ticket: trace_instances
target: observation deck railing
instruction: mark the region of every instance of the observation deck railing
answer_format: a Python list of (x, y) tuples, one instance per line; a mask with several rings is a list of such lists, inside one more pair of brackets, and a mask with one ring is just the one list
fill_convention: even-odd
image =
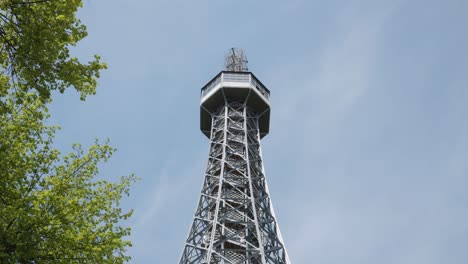
[(221, 83), (226, 82), (233, 82), (248, 83), (259, 92), (268, 100), (270, 96), (270, 92), (254, 75), (249, 72), (222, 72), (219, 74), (206, 85), (202, 88), (201, 93), (201, 97), (203, 98), (213, 89)]

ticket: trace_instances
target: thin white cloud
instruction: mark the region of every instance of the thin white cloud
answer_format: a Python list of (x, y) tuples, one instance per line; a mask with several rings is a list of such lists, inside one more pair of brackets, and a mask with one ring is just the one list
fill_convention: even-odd
[[(137, 208), (137, 225), (141, 227), (149, 224), (151, 225), (157, 222), (158, 214), (168, 206), (170, 202), (176, 200), (186, 192), (188, 187), (192, 188), (195, 180), (201, 178), (195, 176), (202, 174), (202, 162), (198, 159), (194, 160), (193, 164), (194, 165), (179, 167), (180, 159), (175, 152), (171, 152), (163, 164), (159, 172), (154, 175), (159, 179), (154, 184), (152, 191), (148, 193), (148, 197), (143, 201), (147, 201), (141, 206)], [(191, 164), (183, 164), (187, 165)]]
[[(298, 152), (304, 158), (310, 157), (311, 152), (327, 151), (328, 143), (324, 141), (328, 132), (341, 130), (340, 123), (347, 114), (372, 87), (373, 77), (373, 71), (379, 49), (382, 28), (397, 6), (395, 3), (387, 3), (368, 13), (360, 12), (359, 7), (353, 6), (345, 7), (337, 18), (338, 24), (337, 35), (332, 36), (333, 42), (322, 51), (318, 61), (309, 63), (318, 65), (318, 70), (312, 73), (306, 72), (311, 77), (293, 85), (304, 87), (285, 94), (286, 98), (282, 97), (277, 113), (281, 115), (280, 119), (287, 120), (303, 135), (301, 148)], [(296, 220), (292, 221), (294, 225), (293, 233), (286, 237), (292, 261), (299, 263), (308, 263), (312, 253), (320, 260), (320, 256), (324, 256), (323, 251), (332, 248), (347, 248), (351, 251), (356, 248), (343, 245), (349, 241), (349, 236), (357, 235), (348, 221), (358, 224), (362, 216), (356, 214), (355, 219), (343, 219), (350, 216), (349, 212), (339, 204), (328, 204), (316, 207), (306, 205), (313, 201), (303, 201), (289, 211), (289, 217), (294, 216)], [(359, 254), (348, 254), (358, 258), (364, 258), (363, 254), (372, 251), (373, 235), (368, 233), (366, 238), (359, 241), (366, 241), (368, 247)], [(301, 174), (307, 175), (309, 172), (307, 162), (302, 162), (305, 166), (297, 168)], [(285, 133), (286, 138), (274, 141), (269, 144), (281, 144), (289, 139), (290, 135)], [(309, 113), (301, 112), (305, 105), (314, 110), (313, 116)], [(323, 190), (325, 195), (329, 191), (333, 195), (333, 190)], [(328, 252), (324, 255), (333, 254), (333, 252)], [(314, 207), (314, 215), (310, 212)], [(347, 256), (346, 251), (340, 253)], [(321, 199), (328, 199), (323, 195)], [(309, 67), (304, 66), (304, 71)], [(317, 126), (322, 131), (317, 131)]]

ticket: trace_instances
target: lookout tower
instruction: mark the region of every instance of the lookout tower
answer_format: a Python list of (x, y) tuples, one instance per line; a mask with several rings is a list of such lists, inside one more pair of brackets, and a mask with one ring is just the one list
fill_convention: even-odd
[(243, 51), (232, 48), (226, 56), (225, 63), (225, 70), (220, 72), (201, 89), (200, 124), (201, 131), (210, 139), (210, 148), (204, 182), (192, 225), (179, 264), (212, 264), (216, 263), (231, 264), (291, 264), (289, 260), (273, 209), (264, 172), (261, 151), (260, 140), (269, 133), (270, 111), (270, 91), (247, 69), (247, 60)]

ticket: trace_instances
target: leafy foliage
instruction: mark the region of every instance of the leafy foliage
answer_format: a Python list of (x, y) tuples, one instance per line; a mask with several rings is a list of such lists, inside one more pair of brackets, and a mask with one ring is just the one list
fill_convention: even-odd
[(123, 263), (131, 258), (124, 253), (131, 243), (125, 239), (130, 233), (130, 228), (122, 226), (122, 221), (129, 218), (133, 212), (123, 212), (119, 204), (123, 195), (128, 195), (130, 184), (136, 179), (133, 175), (121, 178), (117, 183), (97, 179), (99, 163), (107, 161), (115, 150), (105, 142), (97, 142), (86, 151), (78, 144), (74, 145), (72, 153), (63, 155), (53, 147), (54, 135), (58, 127), (44, 125), (49, 115), (46, 105), (52, 101), (51, 92), (57, 90), (62, 92), (73, 86), (80, 94), (82, 99), (95, 92), (99, 71), (105, 68), (105, 64), (101, 63), (98, 56), (91, 63), (83, 64), (69, 55), (69, 48), (86, 36), (86, 29), (74, 15), (82, 3), (77, 0), (26, 1), (0, 0), (0, 61), (1, 65), (0, 80), (0, 263)]
[(0, 0), (0, 44), (2, 49), (0, 53), (0, 62), (5, 72), (9, 74), (16, 83), (17, 88), (22, 91), (33, 89), (37, 90), (43, 99), (49, 99), (51, 91), (56, 90), (62, 92), (69, 87), (73, 87), (81, 93), (81, 99), (85, 99), (86, 95), (95, 94), (96, 80), (99, 76), (99, 71), (107, 66), (100, 61), (100, 56), (95, 55), (95, 60), (82, 65), (77, 58), (70, 56), (69, 47), (73, 46), (87, 35), (86, 28), (75, 15), (78, 8), (82, 6), (82, 0), (32, 0), (28, 1), (20, 0)]

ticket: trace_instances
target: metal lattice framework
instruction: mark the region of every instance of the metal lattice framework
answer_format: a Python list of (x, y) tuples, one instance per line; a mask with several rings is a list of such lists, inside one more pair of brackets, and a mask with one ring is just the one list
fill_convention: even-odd
[(231, 264), (243, 264), (290, 263), (277, 223), (273, 210), (264, 173), (260, 144), (259, 115), (256, 110), (247, 105), (245, 101), (238, 102), (232, 101), (225, 96), (223, 104), (211, 114), (211, 129), (210, 138), (211, 144), (206, 174), (199, 202), (180, 262), (180, 264), (216, 263)]
[(248, 71), (248, 69), (247, 65), (248, 61), (243, 50), (241, 49), (235, 48), (231, 48), (227, 54), (225, 56), (225, 69), (228, 71), (244, 72)]

